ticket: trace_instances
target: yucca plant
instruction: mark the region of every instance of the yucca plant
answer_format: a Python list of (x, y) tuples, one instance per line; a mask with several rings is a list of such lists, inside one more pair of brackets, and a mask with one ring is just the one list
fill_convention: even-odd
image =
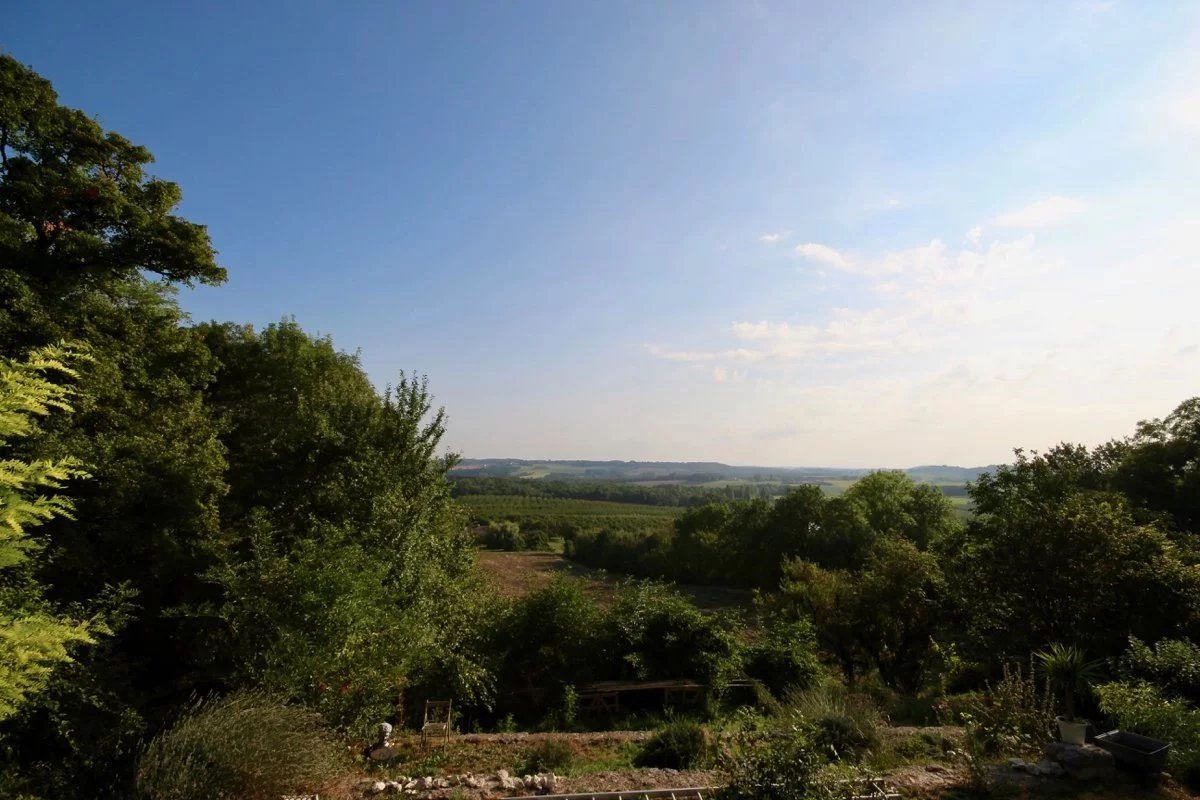
[(1072, 722), (1075, 718), (1075, 703), (1076, 693), (1086, 692), (1101, 676), (1102, 660), (1088, 660), (1083, 650), (1077, 646), (1052, 643), (1047, 650), (1036, 652), (1035, 656), (1051, 685), (1062, 692), (1065, 719)]

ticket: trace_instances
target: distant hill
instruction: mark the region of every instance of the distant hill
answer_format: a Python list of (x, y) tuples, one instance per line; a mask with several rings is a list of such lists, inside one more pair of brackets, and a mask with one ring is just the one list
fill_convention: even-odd
[[(580, 479), (640, 482), (710, 483), (723, 481), (793, 483), (824, 483), (834, 480), (853, 480), (873, 470), (867, 469), (816, 467), (770, 467), (729, 465), (717, 462), (672, 462), (502, 459), (464, 459), (452, 472), (452, 476), (509, 477), (532, 479), (550, 478), (560, 480)], [(943, 465), (921, 465), (904, 470), (913, 480), (937, 484), (962, 484), (976, 479), (980, 474), (994, 470), (996, 466), (966, 467)]]

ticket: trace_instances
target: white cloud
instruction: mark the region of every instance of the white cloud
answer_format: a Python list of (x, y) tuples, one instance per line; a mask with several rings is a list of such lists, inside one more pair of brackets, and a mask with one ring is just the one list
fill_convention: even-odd
[(720, 357), (720, 353), (715, 353), (696, 351), (674, 351), (665, 349), (657, 345), (649, 344), (644, 347), (648, 353), (656, 358), (670, 361), (687, 362), (694, 362), (711, 361)]
[(971, 228), (966, 235), (967, 241), (976, 246), (979, 244), (982, 238), (983, 230), (981, 226), (977, 225)]
[(712, 373), (714, 381), (720, 383), (728, 382), (729, 374), (727, 369), (718, 365), (713, 367)]
[(1018, 210), (1000, 215), (993, 220), (993, 224), (1003, 227), (1028, 229), (1054, 227), (1062, 224), (1086, 210), (1087, 204), (1079, 199), (1060, 196), (1053, 196), (1032, 203)]
[(817, 243), (805, 243), (797, 246), (794, 250), (796, 254), (809, 260), (844, 270), (852, 270), (853, 262), (833, 248)]
[(787, 238), (788, 234), (786, 231), (780, 231), (771, 233), (764, 234), (759, 237), (759, 241), (768, 244), (775, 244)]
[(1161, 115), (1168, 125), (1174, 128), (1193, 133), (1200, 134), (1200, 90), (1173, 92), (1165, 96), (1160, 102)]

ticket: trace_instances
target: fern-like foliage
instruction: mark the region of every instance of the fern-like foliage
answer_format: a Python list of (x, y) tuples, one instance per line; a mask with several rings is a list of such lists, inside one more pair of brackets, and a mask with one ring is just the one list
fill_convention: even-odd
[[(26, 697), (44, 684), (56, 664), (69, 660), (71, 646), (92, 641), (88, 623), (62, 619), (49, 611), (39, 593), (12, 607), (0, 599), (0, 720), (12, 715)], [(69, 498), (58, 493), (69, 480), (88, 476), (75, 459), (25, 461), (17, 458), (0, 457), (0, 569), (12, 569), (27, 561), (40, 547), (30, 530), (55, 517), (72, 518), (73, 506)], [(77, 377), (72, 365), (88, 356), (77, 348), (59, 346), (39, 349), (22, 361), (0, 359), (0, 451), (10, 451), (15, 440), (36, 435), (39, 419), (55, 411), (70, 413), (72, 386), (52, 380)]]

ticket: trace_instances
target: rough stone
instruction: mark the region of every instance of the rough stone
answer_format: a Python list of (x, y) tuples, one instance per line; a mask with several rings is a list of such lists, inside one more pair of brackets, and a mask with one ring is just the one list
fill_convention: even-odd
[(384, 792), (387, 788), (387, 784), (383, 781), (375, 781), (371, 787), (371, 792), (376, 794)]
[(1035, 764), (1029, 765), (1029, 771), (1033, 774), (1039, 775), (1045, 777), (1058, 777), (1065, 774), (1065, 769), (1058, 763), (1047, 760), (1042, 760)]
[(1075, 745), (1059, 742), (1052, 742), (1045, 747), (1046, 760), (1058, 764), (1073, 780), (1088, 781), (1096, 781), (1110, 778), (1114, 775), (1115, 767), (1113, 756), (1108, 752), (1094, 745)]
[(390, 747), (392, 743), (391, 738), (393, 727), (390, 723), (384, 722), (379, 724), (378, 731), (377, 745), (381, 747)]
[(497, 772), (497, 777), (499, 780), (500, 788), (504, 790), (513, 790), (517, 788), (517, 783), (507, 771), (502, 769)]

